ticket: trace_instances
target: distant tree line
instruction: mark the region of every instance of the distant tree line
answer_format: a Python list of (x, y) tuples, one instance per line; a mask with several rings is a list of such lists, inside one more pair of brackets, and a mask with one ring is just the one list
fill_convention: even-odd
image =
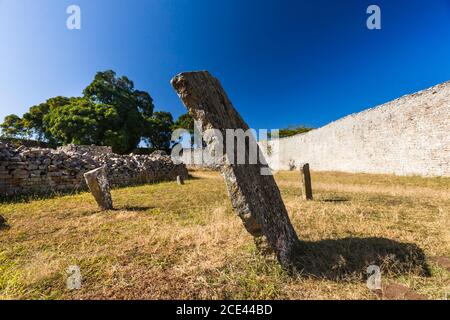
[(170, 112), (154, 111), (153, 100), (148, 92), (136, 90), (132, 81), (125, 76), (117, 77), (115, 71), (109, 70), (104, 72), (98, 72), (92, 82), (84, 89), (82, 97), (54, 97), (40, 104), (31, 107), (22, 117), (12, 114), (5, 117), (4, 121), (0, 126), (3, 138), (28, 139), (34, 139), (54, 147), (67, 144), (88, 144), (111, 146), (114, 152), (123, 154), (131, 152), (142, 142), (153, 150), (169, 150), (171, 143), (171, 132), (177, 128), (189, 128), (194, 125), (192, 118), (187, 114), (183, 115), (175, 122)]
[[(310, 131), (314, 129), (314, 128), (303, 126), (305, 125), (296, 125), (294, 126), (290, 126), (286, 128), (282, 129), (279, 130), (279, 138), (283, 138), (293, 136), (299, 134), (305, 133)], [(269, 132), (269, 136), (270, 138), (270, 134)]]

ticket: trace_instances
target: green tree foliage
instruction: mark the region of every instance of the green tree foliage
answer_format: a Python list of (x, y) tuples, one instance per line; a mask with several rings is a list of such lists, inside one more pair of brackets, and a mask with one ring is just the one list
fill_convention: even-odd
[(7, 138), (20, 138), (25, 136), (25, 132), (22, 119), (16, 115), (12, 114), (5, 117), (4, 121), (0, 126), (0, 127), (2, 131), (2, 135)]
[(159, 111), (154, 113), (151, 117), (147, 118), (146, 134), (146, 138), (144, 140), (148, 147), (154, 150), (161, 150), (168, 151), (170, 148), (170, 144), (171, 140), (172, 130), (174, 123), (172, 115), (168, 112)]
[(194, 132), (194, 120), (190, 114), (188, 113), (181, 115), (176, 121), (173, 126), (173, 129), (185, 129), (189, 131), (192, 135)]
[(59, 96), (57, 97), (48, 99), (47, 101), (38, 105), (31, 107), (28, 112), (23, 115), (22, 122), (25, 131), (28, 138), (35, 137), (39, 141), (44, 141), (48, 143), (52, 146), (56, 146), (59, 142), (58, 139), (52, 136), (50, 129), (46, 123), (45, 119), (51, 112), (56, 110), (70, 103), (77, 98), (68, 98)]
[(113, 129), (121, 122), (116, 110), (112, 105), (96, 104), (89, 100), (84, 98), (74, 99), (68, 104), (54, 110), (46, 116), (44, 121), (52, 137), (63, 144), (71, 143), (88, 145), (92, 144), (113, 146), (113, 149), (120, 150), (123, 146), (119, 144), (124, 140), (120, 136), (120, 131)]
[[(310, 131), (314, 129), (314, 128), (307, 127), (302, 125), (298, 125), (300, 126), (290, 126), (286, 128), (282, 129), (279, 130), (279, 138), (283, 138), (293, 136), (299, 134), (305, 133)], [(270, 138), (270, 134), (269, 132), (269, 136)]]
[[(194, 145), (194, 120), (190, 114), (189, 113), (185, 113), (180, 116), (175, 122), (172, 128), (174, 130), (179, 129), (183, 129), (188, 130), (191, 136), (190, 139), (191, 137), (190, 146)], [(174, 141), (175, 144), (181, 143), (182, 139), (178, 140), (180, 141)]]
[(141, 91), (135, 90), (133, 82), (124, 76), (117, 78), (114, 71), (98, 72), (93, 82), (83, 91), (84, 97), (94, 103), (111, 106), (115, 109), (119, 120), (115, 127), (109, 128), (114, 134), (114, 141), (113, 150), (120, 153), (124, 153), (132, 151), (139, 143), (145, 133), (148, 120), (152, 115), (154, 107), (153, 100), (148, 93)]
[(116, 153), (127, 153), (131, 151), (143, 140), (156, 147), (167, 147), (170, 143), (170, 129), (173, 124), (173, 120), (170, 114), (165, 112), (153, 113), (154, 107), (152, 98), (147, 92), (135, 90), (133, 81), (124, 76), (118, 78), (113, 70), (98, 72), (92, 82), (84, 89), (82, 97), (57, 97), (49, 99), (45, 102), (30, 108), (23, 118), (13, 115), (8, 116), (0, 127), (4, 136), (20, 138), (24, 137), (33, 138), (55, 145), (74, 143), (75, 144), (91, 144), (111, 146)]

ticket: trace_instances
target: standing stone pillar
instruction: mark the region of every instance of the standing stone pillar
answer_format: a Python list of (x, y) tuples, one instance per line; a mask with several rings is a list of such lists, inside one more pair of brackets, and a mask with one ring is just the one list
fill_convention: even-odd
[[(239, 148), (233, 148), (233, 153), (226, 144), (223, 149), (223, 161), (220, 165), (222, 174), (225, 180), (229, 196), (234, 209), (241, 219), (247, 231), (254, 237), (256, 243), (267, 242), (275, 253), (281, 265), (288, 269), (294, 268), (299, 246), (299, 240), (289, 218), (278, 188), (272, 175), (262, 175), (263, 169), (267, 169), (262, 153), (258, 152), (260, 158), (257, 164), (250, 164), (248, 144), (244, 149), (246, 162), (242, 164), (230, 163), (230, 157), (236, 161)], [(213, 129), (216, 134), (206, 140), (210, 153), (217, 159), (217, 151), (214, 146), (217, 141), (224, 141), (227, 129), (248, 131), (249, 127), (232, 105), (219, 81), (207, 72), (208, 71), (199, 72), (181, 73), (171, 80), (172, 85), (194, 119), (202, 122), (203, 130)], [(218, 132), (223, 136), (218, 138)], [(259, 150), (259, 145), (255, 147)]]
[(111, 196), (109, 183), (107, 178), (106, 167), (104, 166), (85, 173), (84, 176), (87, 184), (90, 190), (99, 206), (103, 210), (109, 210), (113, 209), (113, 205)]
[(184, 185), (185, 183), (184, 184), (184, 179), (183, 177), (179, 175), (178, 177), (177, 175), (177, 184), (180, 185)]
[(310, 167), (308, 163), (306, 163), (300, 167), (301, 183), (301, 185), (302, 195), (305, 200), (313, 200), (313, 196), (311, 180)]

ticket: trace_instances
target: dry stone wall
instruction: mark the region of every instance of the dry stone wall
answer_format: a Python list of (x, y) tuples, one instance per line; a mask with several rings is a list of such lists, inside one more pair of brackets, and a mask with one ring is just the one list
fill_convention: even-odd
[(279, 140), (279, 148), (273, 143), (269, 143), (269, 149), (265, 143), (260, 144), (265, 151), (269, 165), (275, 170), (288, 170), (299, 166), (303, 163), (309, 163), (312, 170), (376, 173), (404, 175), (443, 176), (450, 176), (450, 81), (423, 91), (403, 97), (375, 108), (351, 115), (318, 129), (299, 135)]
[(109, 148), (89, 146), (78, 147), (71, 146), (57, 150), (49, 149), (21, 147), (17, 148), (4, 143), (0, 143), (0, 195), (14, 195), (86, 189), (86, 183), (83, 176), (85, 172), (106, 165), (108, 174), (108, 178), (112, 186), (125, 186), (135, 184), (171, 180), (175, 181), (178, 175), (187, 178), (188, 173), (184, 164), (174, 164), (171, 157), (161, 152), (156, 152), (150, 155), (118, 155), (111, 152)]
[(191, 148), (185, 148), (179, 158), (179, 161), (185, 164), (190, 169), (207, 169), (216, 171), (220, 171), (220, 167), (215, 161), (215, 160), (206, 149), (195, 148), (189, 149)]
[(112, 154), (113, 152), (111, 147), (106, 146), (84, 145), (75, 145), (71, 144), (66, 146), (58, 147), (57, 151), (61, 151), (67, 153), (78, 153), (83, 154), (87, 153), (93, 156), (100, 156), (106, 154)]

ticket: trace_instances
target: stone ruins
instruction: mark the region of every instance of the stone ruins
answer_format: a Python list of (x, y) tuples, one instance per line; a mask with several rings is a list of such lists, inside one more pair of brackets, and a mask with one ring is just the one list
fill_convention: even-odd
[(323, 127), (309, 132), (291, 137), (279, 139), (279, 144), (275, 147), (271, 141), (269, 153), (264, 142), (260, 144), (265, 151), (267, 163), (275, 170), (288, 170), (299, 167), (301, 163), (310, 163), (312, 171), (337, 171), (357, 173), (365, 173), (430, 176), (450, 176), (450, 81), (422, 91), (408, 95), (374, 108), (342, 118)]
[(67, 146), (56, 150), (50, 149), (19, 147), (17, 148), (4, 143), (0, 143), (0, 195), (10, 196), (15, 195), (81, 190), (87, 189), (84, 173), (106, 165), (109, 183), (112, 187), (125, 186), (136, 184), (163, 181), (175, 181), (178, 175), (187, 178), (188, 173), (184, 164), (174, 164), (171, 157), (159, 151), (149, 155), (120, 155), (112, 153), (110, 148), (106, 147), (86, 146)]
[[(272, 175), (262, 175), (267, 167), (263, 165), (264, 161), (254, 164), (235, 164), (229, 159), (236, 159), (238, 150), (234, 147), (226, 145), (222, 153), (216, 149), (219, 136), (217, 132), (207, 137), (207, 148), (211, 155), (222, 157), (220, 169), (225, 181), (230, 199), (234, 210), (241, 219), (246, 229), (254, 238), (257, 245), (263, 250), (267, 248), (266, 243), (268, 243), (283, 267), (290, 269), (295, 267), (297, 254), (300, 247), (300, 242), (290, 220), (277, 185)], [(182, 73), (172, 79), (171, 83), (180, 98), (194, 119), (202, 122), (203, 130), (213, 129), (218, 130), (224, 137), (226, 129), (237, 129), (248, 130), (248, 126), (233, 106), (227, 96), (219, 81), (206, 71), (198, 72)], [(249, 159), (249, 148), (245, 148), (245, 159)]]

